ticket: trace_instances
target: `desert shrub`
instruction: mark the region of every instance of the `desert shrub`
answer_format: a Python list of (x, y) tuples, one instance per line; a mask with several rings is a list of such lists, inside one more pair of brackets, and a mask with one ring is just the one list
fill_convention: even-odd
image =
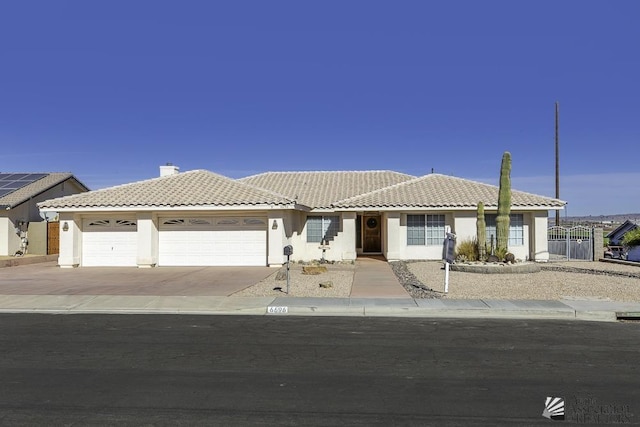
[(475, 238), (461, 241), (456, 245), (456, 259), (460, 261), (478, 261), (478, 248), (477, 241)]
[(494, 254), (495, 252), (495, 255), (499, 260), (501, 262), (505, 260), (505, 256), (507, 255), (508, 251), (506, 248), (496, 248)]
[(640, 246), (640, 227), (639, 227), (626, 233), (623, 238), (622, 243), (624, 246), (631, 247)]

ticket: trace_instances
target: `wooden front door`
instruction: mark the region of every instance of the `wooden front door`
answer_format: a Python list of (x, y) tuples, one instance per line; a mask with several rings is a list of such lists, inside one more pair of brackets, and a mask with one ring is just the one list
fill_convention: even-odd
[(59, 222), (51, 222), (47, 223), (47, 255), (59, 254)]
[(374, 216), (363, 216), (363, 253), (377, 253), (381, 252), (381, 226), (379, 214)]

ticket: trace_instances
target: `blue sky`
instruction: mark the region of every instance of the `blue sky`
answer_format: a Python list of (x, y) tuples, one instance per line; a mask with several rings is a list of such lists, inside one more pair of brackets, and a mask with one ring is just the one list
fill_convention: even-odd
[(554, 197), (554, 102), (560, 102), (561, 199), (568, 201), (569, 216), (640, 212), (640, 57), (638, 53), (640, 2), (634, 1), (257, 1), (56, 1), (0, 2), (0, 172), (70, 171), (92, 189), (155, 177), (161, 164), (172, 162), (183, 170), (206, 169), (235, 178), (272, 170), (342, 170), (391, 169), (415, 175), (437, 172), (497, 184), (502, 152), (513, 153), (513, 188)]

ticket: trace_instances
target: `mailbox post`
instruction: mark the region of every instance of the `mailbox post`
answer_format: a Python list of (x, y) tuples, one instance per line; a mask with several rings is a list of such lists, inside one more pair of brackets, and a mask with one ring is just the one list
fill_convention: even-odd
[(450, 264), (454, 263), (455, 259), (455, 248), (456, 238), (455, 234), (447, 232), (444, 241), (443, 256), (445, 263), (445, 287), (444, 292), (448, 294), (449, 276)]
[(286, 264), (286, 274), (287, 288), (286, 294), (288, 295), (289, 293), (290, 279), (290, 257), (293, 253), (293, 247), (290, 245), (286, 245), (283, 250), (283, 254), (287, 257)]

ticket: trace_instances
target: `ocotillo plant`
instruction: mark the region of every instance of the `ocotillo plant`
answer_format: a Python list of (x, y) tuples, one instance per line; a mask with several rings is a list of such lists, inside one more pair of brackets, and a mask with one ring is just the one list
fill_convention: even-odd
[(477, 231), (477, 240), (479, 260), (485, 260), (486, 256), (486, 224), (484, 214), (484, 206), (483, 202), (479, 202), (477, 206), (477, 219), (476, 223)]
[(509, 152), (504, 152), (502, 159), (500, 177), (498, 201), (498, 208), (496, 220), (496, 252), (500, 254), (507, 254), (510, 219), (511, 197), (511, 182), (510, 178), (511, 166), (511, 156)]

